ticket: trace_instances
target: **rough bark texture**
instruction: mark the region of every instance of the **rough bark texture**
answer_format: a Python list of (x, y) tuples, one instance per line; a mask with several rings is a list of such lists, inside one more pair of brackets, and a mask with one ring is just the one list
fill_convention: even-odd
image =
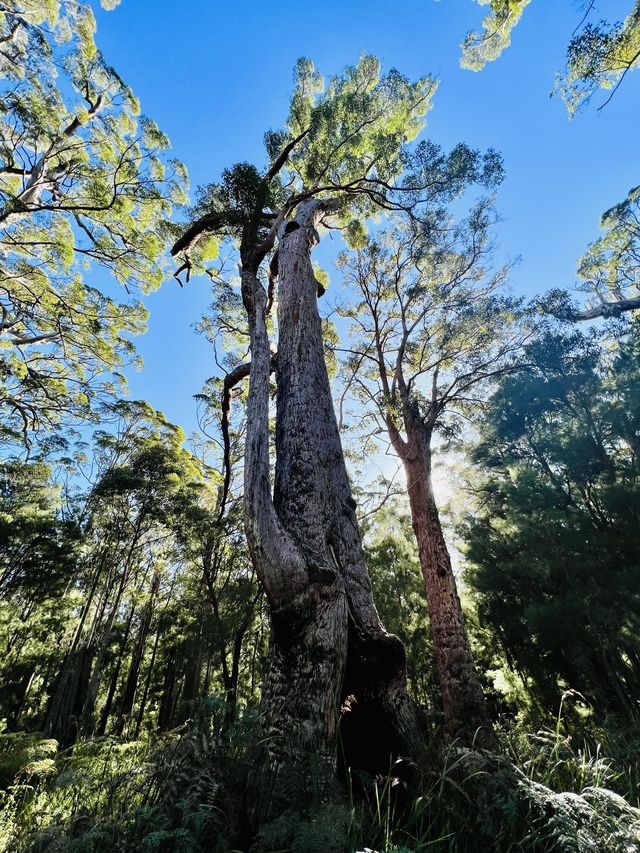
[(443, 712), (446, 726), (451, 734), (489, 748), (496, 747), (496, 740), (487, 712), (485, 700), (471, 651), (450, 558), (444, 537), (432, 485), (430, 434), (423, 424), (413, 421), (409, 413), (406, 418), (407, 441), (400, 453), (406, 473), (413, 529), (416, 537), (428, 604), (435, 662), (443, 700)]
[(336, 763), (338, 722), (344, 702), (352, 709), (342, 715), (342, 752), (348, 765), (382, 773), (396, 754), (415, 752), (419, 737), (413, 711), (406, 693), (404, 648), (398, 639), (384, 630), (374, 605), (334, 412), (325, 360), (317, 302), (318, 284), (311, 269), (310, 248), (317, 240), (316, 224), (332, 207), (330, 202), (311, 201), (299, 207), (294, 219), (280, 227), (279, 264), (276, 453), (276, 482), (273, 502), (270, 495), (267, 439), (269, 354), (263, 317), (266, 295), (261, 285), (244, 274), (243, 290), (251, 322), (251, 364), (245, 480), (245, 493), (248, 540), (254, 562), (263, 581), (271, 607), (271, 641), (262, 701), (267, 744), (275, 766), (299, 762), (312, 753), (333, 769)]

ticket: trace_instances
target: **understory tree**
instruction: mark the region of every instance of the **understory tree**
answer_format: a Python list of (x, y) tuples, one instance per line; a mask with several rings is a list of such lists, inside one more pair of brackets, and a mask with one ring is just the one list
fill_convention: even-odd
[[(345, 380), (353, 396), (364, 409), (365, 434), (373, 438), (384, 436), (402, 463), (426, 591), (436, 670), (441, 690), (446, 728), (470, 742), (477, 738), (491, 744), (493, 738), (484, 699), (466, 631), (451, 560), (443, 532), (433, 485), (433, 445), (459, 435), (461, 425), (482, 403), (493, 380), (513, 368), (524, 332), (515, 321), (519, 305), (498, 294), (506, 270), (491, 271), (490, 205), (483, 200), (474, 207), (467, 218), (453, 225), (444, 206), (426, 223), (412, 226), (400, 222), (394, 230), (365, 241), (354, 253), (341, 255), (340, 265), (347, 284), (357, 297), (347, 313), (352, 321)], [(442, 201), (450, 201), (476, 181), (490, 185), (502, 177), (499, 161), (486, 170), (468, 169), (466, 182), (451, 185)]]
[(528, 345), (525, 370), (503, 378), (479, 422), (480, 439), (472, 453), (479, 477), (471, 482), (479, 512), (463, 526), (469, 564), (467, 575), (470, 588), (476, 591), (480, 621), (501, 648), (511, 671), (519, 675), (542, 708), (557, 707), (563, 689), (575, 689), (592, 705), (599, 719), (612, 712), (636, 726), (639, 717), (640, 673), (638, 577), (640, 558), (636, 533), (640, 510), (638, 455), (640, 427), (640, 336), (636, 321), (614, 345), (589, 333), (553, 331)]
[(405, 505), (397, 498), (388, 502), (385, 507), (373, 513), (364, 525), (366, 558), (377, 608), (385, 625), (403, 641), (407, 659), (407, 678), (410, 694), (422, 709), (432, 710), (439, 705), (438, 693), (424, 584), (410, 516)]
[[(400, 641), (384, 629), (374, 606), (358, 525), (333, 407), (317, 304), (319, 288), (309, 255), (323, 223), (343, 227), (348, 239), (357, 240), (363, 233), (366, 216), (380, 210), (403, 209), (420, 218), (438, 198), (443, 185), (466, 180), (470, 165), (482, 160), (462, 145), (449, 157), (427, 142), (410, 151), (405, 144), (419, 132), (435, 86), (429, 77), (412, 84), (394, 70), (382, 77), (378, 60), (366, 56), (325, 85), (309, 61), (299, 61), (286, 130), (266, 135), (269, 165), (264, 171), (243, 163), (223, 173), (223, 181), (202, 193), (201, 215), (172, 249), (188, 274), (193, 263), (191, 253), (199, 238), (211, 233), (236, 239), (239, 245), (242, 297), (248, 320), (251, 352), (244, 468), (245, 523), (250, 553), (270, 605), (271, 633), (268, 666), (263, 688), (262, 711), (269, 766), (298, 765), (311, 753), (332, 769), (335, 765), (339, 708), (343, 708), (343, 748), (346, 763), (376, 772), (388, 768), (391, 755), (416, 751), (418, 738), (413, 711), (406, 693), (404, 653)], [(277, 281), (278, 342), (276, 359), (275, 481), (272, 495), (269, 465), (269, 376), (272, 366), (267, 323)], [(496, 161), (491, 151), (486, 163)]]
[[(184, 201), (185, 170), (178, 162), (167, 160), (168, 139), (151, 120), (139, 116), (139, 105), (132, 91), (102, 57), (94, 42), (95, 22), (90, 7), (75, 0), (31, 1), (0, 4), (0, 313), (0, 427), (4, 439), (30, 445), (35, 433), (94, 416), (98, 403), (111, 398), (124, 380), (119, 368), (136, 357), (130, 337), (145, 329), (146, 313), (136, 294), (157, 288), (162, 280), (161, 257), (167, 245), (167, 219), (173, 203)], [(108, 277), (122, 285), (129, 297), (120, 302), (109, 294)]]
[[(65, 658), (54, 683), (45, 721), (45, 730), (64, 743), (72, 742), (80, 732), (104, 734), (107, 719), (117, 710), (124, 719), (130, 717), (143, 652), (155, 606), (171, 581), (170, 567), (175, 558), (172, 533), (185, 510), (196, 502), (204, 484), (198, 464), (181, 445), (184, 438), (182, 432), (145, 404), (123, 404), (118, 430), (98, 435), (98, 471), (96, 481), (85, 502), (83, 525), (85, 560), (74, 582), (81, 601), (79, 617), (67, 645)], [(127, 686), (118, 709), (116, 692), (122, 667), (137, 628), (139, 649), (133, 653)], [(96, 713), (99, 700), (103, 701), (100, 717)], [(109, 685), (105, 695), (101, 688), (106, 680)]]
[(81, 736), (113, 734), (132, 739), (151, 729), (168, 730), (192, 718), (207, 698), (219, 696), (223, 727), (229, 727), (240, 707), (254, 706), (261, 678), (265, 648), (258, 584), (246, 550), (239, 501), (235, 500), (221, 513), (222, 478), (182, 446), (183, 433), (145, 403), (120, 403), (112, 407), (120, 419), (113, 431), (98, 434), (81, 473), (94, 482), (88, 491), (78, 491), (79, 470), (64, 489), (64, 472), (40, 462), (4, 462), (0, 474), (0, 676), (3, 686), (0, 715), (10, 730), (41, 728), (66, 746)]
[(63, 631), (72, 619), (72, 605), (64, 594), (78, 571), (82, 542), (81, 529), (76, 518), (64, 512), (60, 485), (53, 482), (51, 468), (43, 463), (25, 464), (19, 461), (1, 463), (0, 475), (0, 633), (2, 696), (0, 714), (12, 729), (23, 724), (30, 694), (37, 685), (43, 662), (55, 667), (58, 661), (51, 660), (51, 634), (60, 627)]

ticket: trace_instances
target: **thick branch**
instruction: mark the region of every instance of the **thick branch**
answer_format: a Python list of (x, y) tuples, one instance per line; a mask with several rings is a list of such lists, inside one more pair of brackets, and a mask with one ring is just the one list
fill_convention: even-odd
[(31, 208), (37, 203), (46, 187), (64, 174), (67, 169), (74, 165), (74, 161), (59, 165), (51, 172), (47, 171), (49, 160), (58, 155), (61, 144), (72, 137), (81, 126), (93, 120), (103, 105), (103, 98), (100, 94), (94, 103), (85, 96), (90, 108), (83, 117), (75, 116), (67, 126), (51, 142), (48, 148), (36, 163), (31, 170), (29, 179), (15, 200), (20, 202), (21, 210), (13, 210), (7, 204), (0, 212), (0, 221), (5, 227), (11, 225), (29, 213)]
[(180, 253), (190, 251), (202, 237), (205, 233), (213, 233), (225, 227), (236, 226), (240, 226), (244, 220), (239, 212), (230, 210), (230, 211), (213, 212), (205, 215), (192, 224), (176, 242), (170, 250), (170, 254), (174, 257)]
[(253, 563), (259, 573), (270, 604), (275, 608), (288, 601), (306, 587), (308, 579), (303, 558), (277, 516), (271, 493), (269, 454), (269, 377), (272, 363), (266, 324), (266, 294), (258, 279), (250, 270), (242, 269), (242, 294), (249, 321), (251, 361), (250, 367), (244, 473), (244, 490), (245, 524), (247, 540)]
[(581, 311), (571, 311), (570, 319), (578, 321), (582, 321), (594, 319), (599, 317), (608, 318), (618, 317), (622, 313), (635, 310), (640, 309), (640, 296), (634, 298), (624, 299), (607, 302), (603, 302), (592, 308)]
[(285, 164), (292, 151), (307, 135), (309, 133), (311, 128), (308, 128), (288, 143), (274, 162), (267, 173), (266, 180), (269, 181), (276, 177)]

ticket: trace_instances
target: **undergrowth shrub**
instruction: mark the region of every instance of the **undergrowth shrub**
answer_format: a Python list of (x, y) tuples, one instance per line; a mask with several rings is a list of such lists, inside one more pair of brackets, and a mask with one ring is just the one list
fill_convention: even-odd
[[(104, 737), (80, 741), (72, 749), (59, 751), (55, 742), (36, 734), (0, 735), (0, 853), (114, 853), (130, 851), (153, 853), (350, 853), (367, 850), (383, 853), (627, 853), (640, 849), (640, 813), (622, 796), (634, 780), (622, 760), (635, 741), (618, 742), (619, 757), (605, 757), (605, 743), (596, 739), (581, 741), (568, 731), (568, 722), (561, 713), (553, 725), (530, 732), (519, 722), (501, 733), (506, 753), (499, 757), (450, 742), (428, 745), (415, 764), (394, 765), (387, 776), (349, 778), (341, 785), (312, 756), (304, 766), (283, 768), (275, 781), (257, 760), (261, 745), (255, 718), (247, 713), (230, 730), (224, 731), (224, 704), (211, 699), (196, 707), (189, 723), (170, 733), (130, 742)], [(277, 816), (263, 820), (256, 833), (250, 832), (251, 790), (259, 792)]]
[(609, 788), (622, 796), (633, 806), (640, 807), (640, 731), (611, 716), (598, 725), (580, 694), (572, 690), (563, 692), (556, 717), (545, 721), (528, 718), (516, 719), (503, 726), (499, 732), (505, 754), (532, 780), (547, 786), (557, 792), (568, 791), (579, 792), (588, 787)]
[[(240, 769), (255, 728), (248, 718), (234, 727), (228, 737), (221, 738), (224, 704), (217, 700), (204, 701), (187, 725), (174, 731), (139, 741), (124, 742), (108, 737), (81, 740), (68, 750), (57, 752), (49, 773), (26, 777), (27, 765), (20, 766), (25, 756), (32, 757), (20, 739), (0, 735), (0, 756), (4, 756), (5, 777), (13, 774), (12, 782), (0, 792), (0, 853), (71, 853), (125, 851), (180, 851), (184, 853), (211, 851), (225, 853), (230, 849), (228, 836), (237, 819), (235, 803), (240, 802)], [(28, 743), (47, 743), (35, 734)]]

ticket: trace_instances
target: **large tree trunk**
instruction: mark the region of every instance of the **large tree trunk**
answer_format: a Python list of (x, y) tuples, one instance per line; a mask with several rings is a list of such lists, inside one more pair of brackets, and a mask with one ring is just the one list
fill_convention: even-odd
[(443, 533), (432, 485), (430, 433), (422, 423), (411, 422), (410, 414), (407, 419), (407, 442), (401, 454), (406, 474), (413, 528), (416, 538), (427, 598), (436, 668), (441, 690), (445, 723), (449, 733), (490, 749), (496, 746), (496, 739), (487, 713), (486, 704), (471, 650), (450, 557)]
[(384, 773), (395, 755), (416, 752), (419, 737), (413, 710), (406, 693), (404, 649), (398, 638), (386, 632), (375, 609), (333, 407), (325, 360), (317, 298), (318, 284), (311, 269), (310, 248), (317, 240), (316, 223), (333, 205), (312, 200), (300, 207), (294, 219), (281, 228), (278, 252), (279, 276), (276, 448), (276, 479), (273, 503), (269, 491), (267, 430), (269, 353), (264, 322), (265, 293), (257, 279), (244, 272), (243, 293), (250, 317), (252, 361), (249, 392), (245, 493), (248, 539), (252, 557), (265, 586), (271, 609), (270, 649), (262, 700), (262, 711), (272, 770), (292, 763), (299, 765), (312, 754), (332, 770), (336, 767), (338, 722), (343, 704), (352, 709), (342, 717), (342, 749), (347, 765)]

